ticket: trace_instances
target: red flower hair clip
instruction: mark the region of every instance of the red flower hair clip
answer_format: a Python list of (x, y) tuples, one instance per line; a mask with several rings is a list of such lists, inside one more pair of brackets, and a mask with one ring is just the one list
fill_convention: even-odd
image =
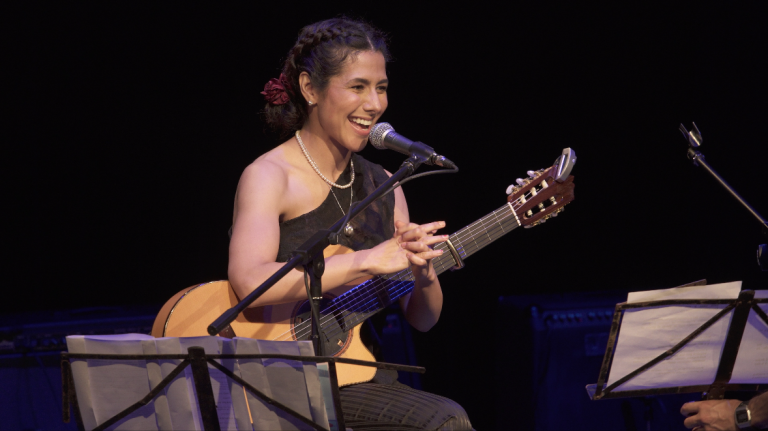
[(287, 103), (289, 99), (286, 89), (290, 88), (290, 84), (284, 74), (281, 73), (279, 78), (270, 79), (260, 94), (264, 95), (267, 102), (273, 105), (282, 105)]

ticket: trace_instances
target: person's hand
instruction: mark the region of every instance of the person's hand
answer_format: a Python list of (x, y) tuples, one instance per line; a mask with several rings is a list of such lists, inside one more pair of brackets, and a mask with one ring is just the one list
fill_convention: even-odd
[(407, 257), (413, 267), (414, 272), (422, 272), (423, 277), (427, 275), (429, 261), (443, 253), (441, 250), (433, 250), (431, 246), (447, 239), (448, 235), (434, 235), (437, 231), (445, 226), (445, 222), (441, 221), (418, 225), (414, 223), (407, 223), (400, 221), (396, 221), (395, 224), (396, 231), (394, 237), (401, 247), (408, 252)]
[(680, 410), (682, 415), (686, 417), (684, 424), (687, 428), (696, 431), (738, 431), (735, 421), (734, 414), (736, 409), (741, 402), (738, 400), (709, 400), (707, 401), (693, 402), (685, 403)]
[(411, 266), (427, 269), (429, 260), (440, 255), (441, 251), (433, 251), (429, 246), (438, 242), (444, 241), (447, 237), (439, 236), (433, 236), (436, 230), (444, 226), (445, 222), (437, 222), (420, 225), (412, 223), (408, 224), (399, 221), (395, 222), (396, 231), (393, 238), (378, 245), (367, 253), (367, 272), (372, 275), (379, 275), (393, 273)]

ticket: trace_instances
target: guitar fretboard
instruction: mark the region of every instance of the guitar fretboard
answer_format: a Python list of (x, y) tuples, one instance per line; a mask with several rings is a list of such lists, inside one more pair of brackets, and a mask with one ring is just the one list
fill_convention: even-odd
[[(386, 307), (402, 296), (412, 291), (414, 284), (414, 279), (410, 268), (398, 272), (375, 277), (359, 285), (336, 298), (321, 311), (322, 315), (329, 316), (321, 319), (323, 329), (330, 328), (330, 320), (343, 321), (342, 330), (348, 330), (361, 323), (369, 317)], [(520, 226), (518, 218), (513, 209), (513, 203), (508, 203), (448, 237), (462, 260), (467, 258), (499, 238)], [(433, 266), (438, 275), (456, 266), (457, 263), (445, 241), (434, 245), (434, 250), (442, 250), (443, 254), (432, 260)], [(325, 335), (329, 338), (333, 337), (340, 329), (330, 329)]]

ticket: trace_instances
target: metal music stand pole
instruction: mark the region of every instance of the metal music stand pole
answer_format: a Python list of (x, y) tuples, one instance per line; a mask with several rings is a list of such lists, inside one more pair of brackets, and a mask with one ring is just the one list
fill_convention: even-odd
[[(762, 232), (768, 239), (768, 222), (753, 208), (719, 175), (714, 170), (706, 161), (704, 155), (698, 150), (703, 142), (702, 134), (694, 122), (693, 129), (688, 131), (682, 123), (679, 129), (688, 142), (689, 146), (687, 155), (692, 161), (695, 166), (701, 166), (710, 174), (740, 203), (758, 220), (762, 227)], [(768, 251), (765, 243), (758, 246), (757, 260), (759, 265), (763, 271), (768, 271)]]

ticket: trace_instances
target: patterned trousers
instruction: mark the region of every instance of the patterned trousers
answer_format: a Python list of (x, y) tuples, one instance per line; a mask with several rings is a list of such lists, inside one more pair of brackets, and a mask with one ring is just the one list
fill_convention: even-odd
[(393, 430), (472, 430), (471, 424), (465, 411), (459, 404), (447, 398), (410, 388), (396, 380), (396, 373), (379, 370), (373, 382), (353, 385), (341, 389), (341, 403), (346, 426), (356, 431)]

